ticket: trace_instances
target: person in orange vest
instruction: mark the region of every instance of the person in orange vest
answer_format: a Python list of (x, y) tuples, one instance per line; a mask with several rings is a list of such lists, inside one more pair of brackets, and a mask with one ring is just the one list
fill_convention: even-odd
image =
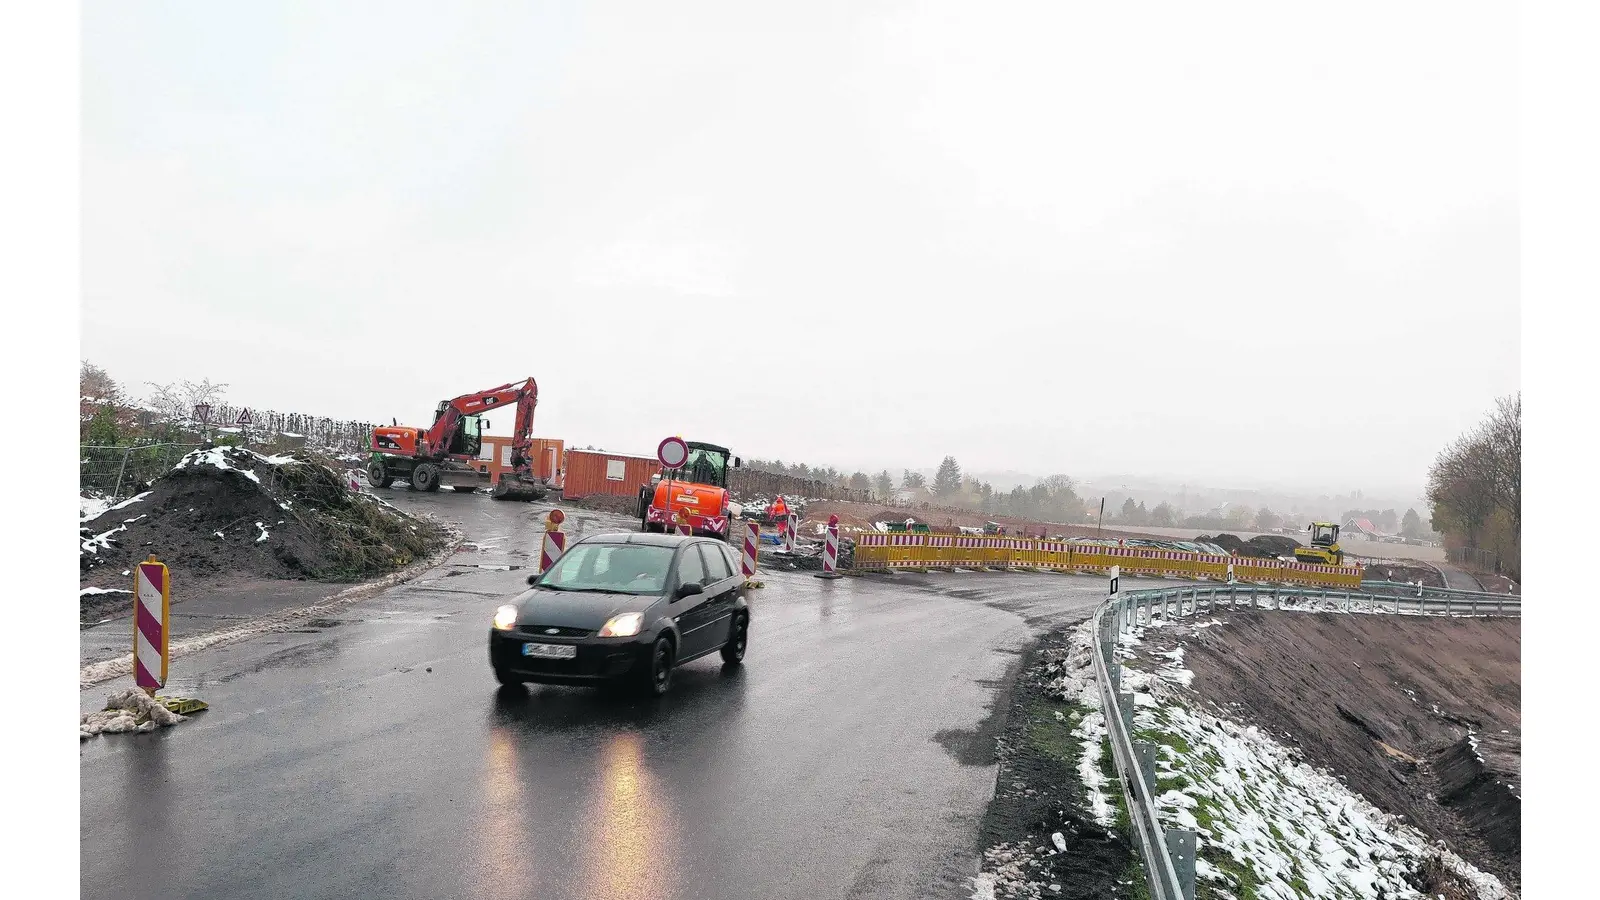
[(774, 521), (786, 518), (789, 513), (787, 505), (783, 497), (779, 495), (772, 504), (769, 511), (769, 515)]

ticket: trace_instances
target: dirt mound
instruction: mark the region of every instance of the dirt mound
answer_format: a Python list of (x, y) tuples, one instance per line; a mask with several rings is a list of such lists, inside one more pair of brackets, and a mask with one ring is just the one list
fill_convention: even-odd
[(80, 527), (80, 578), (85, 586), (126, 588), (131, 566), (153, 554), (178, 576), (248, 575), (271, 578), (352, 581), (397, 570), (443, 545), (448, 536), (438, 524), (402, 512), (371, 495), (349, 490), (342, 475), (302, 453), (269, 457), (236, 447), (193, 451), (142, 494), (103, 513)]
[(1223, 533), (1215, 536), (1201, 535), (1196, 538), (1196, 542), (1212, 543), (1225, 549), (1229, 554), (1248, 557), (1275, 559), (1281, 556), (1292, 556), (1296, 548), (1302, 546), (1292, 538), (1273, 535), (1258, 535), (1246, 541), (1233, 534)]
[(1186, 664), (1194, 673), (1193, 691), (1236, 721), (1253, 723), (1295, 742), (1311, 764), (1328, 768), (1381, 809), (1397, 815), (1512, 887), (1520, 883), (1520, 624), (1516, 619), (1433, 618), (1240, 610), (1218, 614), (1222, 624), (1182, 635)]

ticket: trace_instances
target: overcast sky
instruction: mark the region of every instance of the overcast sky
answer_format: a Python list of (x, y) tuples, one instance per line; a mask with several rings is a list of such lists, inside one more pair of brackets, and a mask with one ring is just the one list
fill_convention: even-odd
[(533, 375), (542, 388), (535, 431), (575, 444), (647, 452), (667, 433), (728, 444), (744, 455), (856, 467), (932, 465), (952, 453), (970, 470), (1161, 475), (1232, 485), (1417, 486), (1435, 452), (1520, 384), (1516, 156), (1516, 17), (1512, 3), (658, 3), (90, 3), (84, 4), (84, 355), (129, 385), (207, 377), (230, 384), (229, 400), (279, 410), (427, 425), (437, 400)]

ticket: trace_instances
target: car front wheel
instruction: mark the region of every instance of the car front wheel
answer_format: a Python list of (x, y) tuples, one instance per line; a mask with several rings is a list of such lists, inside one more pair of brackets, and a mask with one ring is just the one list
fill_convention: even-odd
[(642, 677), (639, 687), (648, 696), (658, 697), (666, 694), (670, 687), (674, 657), (671, 641), (664, 636), (657, 639), (651, 651), (649, 663), (641, 673)]
[(741, 664), (746, 649), (748, 637), (748, 618), (744, 615), (738, 615), (732, 624), (730, 634), (728, 639), (721, 649), (721, 658), (726, 666), (736, 666)]

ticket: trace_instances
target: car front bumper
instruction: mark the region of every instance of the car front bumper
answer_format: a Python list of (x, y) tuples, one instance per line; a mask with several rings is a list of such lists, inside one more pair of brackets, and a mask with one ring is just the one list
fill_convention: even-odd
[[(653, 644), (642, 636), (631, 638), (581, 638), (551, 637), (534, 633), (490, 629), (489, 654), (492, 667), (532, 682), (555, 684), (595, 684), (624, 678), (650, 664), (649, 657)], [(577, 649), (573, 659), (556, 659), (523, 656), (523, 646), (528, 643), (574, 645)]]

